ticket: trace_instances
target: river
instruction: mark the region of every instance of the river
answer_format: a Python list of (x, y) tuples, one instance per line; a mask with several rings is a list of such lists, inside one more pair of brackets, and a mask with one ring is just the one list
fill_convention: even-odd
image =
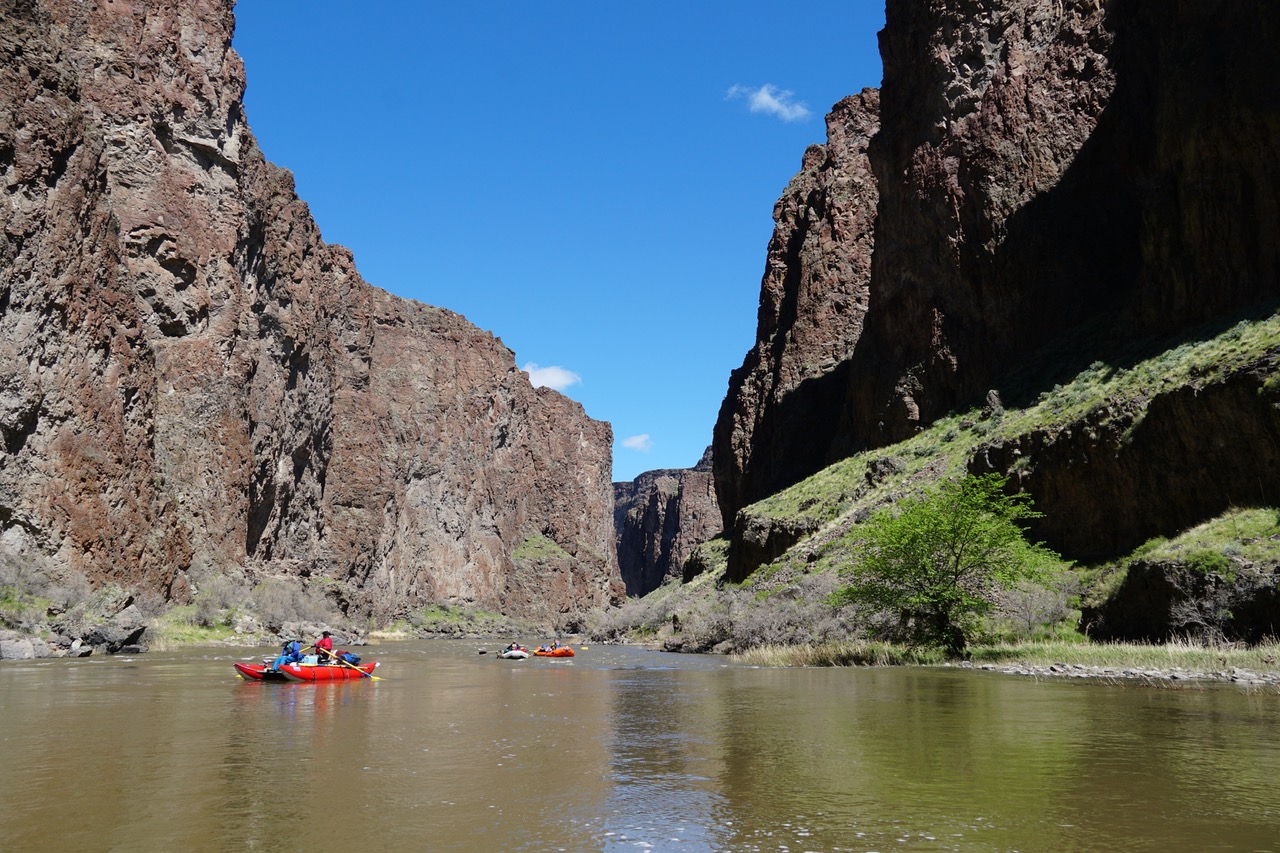
[(591, 645), (569, 660), (503, 661), (475, 641), (420, 641), (364, 647), (364, 658), (380, 660), (379, 680), (322, 685), (242, 682), (231, 661), (256, 657), (253, 650), (203, 648), (125, 657), (0, 664), (0, 849), (16, 851), (499, 851), (1280, 850), (1280, 696), (1223, 685), (1174, 690), (1073, 681), (1041, 681), (979, 671), (938, 668), (761, 669), (720, 658)]

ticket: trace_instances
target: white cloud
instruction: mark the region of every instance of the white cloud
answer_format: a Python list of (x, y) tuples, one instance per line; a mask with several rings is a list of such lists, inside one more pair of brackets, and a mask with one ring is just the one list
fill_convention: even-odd
[(647, 453), (652, 450), (654, 443), (648, 434), (640, 434), (635, 436), (627, 437), (621, 441), (621, 445), (629, 449)]
[(532, 362), (528, 362), (521, 369), (529, 375), (533, 387), (549, 387), (557, 391), (564, 391), (565, 389), (581, 382), (581, 376), (560, 366), (552, 366), (544, 367)]
[(810, 117), (811, 112), (806, 105), (794, 100), (794, 93), (788, 90), (782, 90), (771, 84), (765, 84), (757, 89), (736, 85), (727, 90), (726, 98), (730, 100), (745, 99), (751, 112), (772, 115), (786, 122), (802, 121)]

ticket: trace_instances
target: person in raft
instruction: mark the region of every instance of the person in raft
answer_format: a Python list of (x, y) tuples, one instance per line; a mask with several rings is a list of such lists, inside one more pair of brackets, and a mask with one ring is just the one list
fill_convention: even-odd
[(271, 671), (278, 671), (281, 665), (288, 663), (294, 663), (299, 662), (302, 658), (300, 641), (296, 640), (292, 640), (284, 642), (281, 655), (276, 658), (269, 667)]
[(322, 631), (322, 638), (315, 643), (314, 647), (319, 659), (318, 663), (337, 663), (332, 651), (333, 647), (333, 642), (330, 631)]

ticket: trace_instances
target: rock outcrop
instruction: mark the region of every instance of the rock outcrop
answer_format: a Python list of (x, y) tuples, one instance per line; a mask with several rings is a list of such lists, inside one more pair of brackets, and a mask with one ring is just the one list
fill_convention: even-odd
[[(249, 583), (269, 574), (297, 577), (351, 614), (385, 618), (433, 601), (461, 602), (558, 623), (622, 597), (608, 512), (611, 429), (553, 390), (533, 388), (502, 343), (449, 311), (393, 297), (362, 281), (347, 250), (324, 243), (288, 173), (263, 160), (242, 110), (244, 68), (231, 47), (233, 1), (80, 3), (69, 0), (2, 0), (0, 24), (0, 199), (5, 211), (0, 258), (0, 551), (51, 576), (76, 573), (186, 600), (205, 578), (229, 574)], [(511, 556), (531, 536), (553, 540), (566, 557), (544, 577), (530, 576)]]
[(1044, 517), (1033, 523), (1031, 533), (1074, 560), (1101, 561), (1127, 552), (1153, 537), (1173, 535), (1236, 506), (1271, 506), (1280, 501), (1280, 492), (1274, 485), (1280, 477), (1280, 391), (1274, 379), (1280, 360), (1280, 345), (1238, 370), (1152, 391), (1144, 400), (1100, 405), (1065, 428), (1038, 429), (1008, 441), (997, 441), (981, 449), (969, 463), (971, 473), (1008, 473), (1019, 490), (1031, 493)]
[(668, 579), (681, 577), (685, 561), (696, 546), (716, 535), (722, 528), (713, 481), (711, 452), (709, 448), (697, 465), (690, 469), (666, 469), (644, 472), (632, 482), (614, 482), (616, 547), (621, 574), (629, 597), (642, 596), (655, 589)]
[(791, 483), (827, 463), (829, 450), (836, 441), (848, 378), (846, 373), (866, 315), (877, 198), (876, 184), (867, 155), (868, 143), (879, 127), (879, 95), (873, 89), (838, 102), (827, 117), (827, 144), (811, 146), (804, 154), (802, 168), (773, 209), (775, 229), (769, 245), (758, 310), (757, 343), (733, 375), (714, 430), (715, 472), (727, 528), (733, 524), (732, 513), (741, 505)]
[[(995, 401), (1017, 407), (1096, 361), (1122, 368), (1167, 346), (1205, 334), (1205, 325), (1270, 311), (1280, 295), (1280, 109), (1265, 84), (1280, 68), (1273, 46), (1280, 31), (1280, 10), (1182, 1), (1156, 6), (1134, 2), (1056, 3), (1016, 0), (922, 4), (890, 0), (881, 45), (885, 68), (875, 128), (864, 92), (866, 142), (849, 147), (848, 101), (833, 110), (826, 155), (813, 150), (778, 208), (786, 212), (809, 185), (858, 186), (876, 208), (856, 218), (814, 205), (802, 228), (780, 214), (762, 292), (758, 343), (732, 382), (716, 428), (717, 492), (727, 525), (742, 507), (855, 452), (902, 440), (945, 414)], [(1073, 515), (1090, 519), (1077, 536), (1110, 543), (1130, 542), (1158, 516), (1165, 524), (1219, 511), (1233, 475), (1257, 455), (1244, 439), (1224, 453), (1235, 459), (1216, 478), (1202, 500), (1188, 500), (1180, 486), (1182, 443), (1172, 420), (1166, 429), (1148, 421), (1144, 434), (1169, 439), (1144, 451), (1143, 488), (1098, 493), (1089, 486), (1109, 479), (1105, 457), (1076, 455), (1052, 488), (1076, 501)], [(824, 299), (851, 299), (861, 307), (845, 316), (845, 337), (824, 334), (821, 346), (792, 330), (814, 321), (804, 314), (782, 323), (780, 305), (807, 303), (814, 317), (830, 318)], [(821, 247), (822, 268), (843, 270), (841, 276), (815, 277), (814, 244)], [(823, 243), (849, 220), (862, 229)], [(796, 364), (814, 365), (814, 374), (794, 383)], [(803, 429), (776, 428), (780, 418)]]
[(1276, 298), (1278, 268), (1280, 112), (1258, 84), (1280, 69), (1270, 45), (1280, 26), (1278, 13), (1180, 1), (1157, 8), (1137, 2), (1053, 3), (1007, 0), (994, 4), (956, 3), (929, 8), (891, 1), (883, 40), (882, 132), (872, 141), (871, 156), (881, 197), (869, 311), (845, 410), (847, 450), (902, 438), (948, 411), (978, 403), (991, 388), (1013, 404), (1098, 359), (1115, 364), (1133, 357), (1132, 341), (1187, 334), (1197, 325)]
[(1216, 643), (1226, 639), (1255, 643), (1274, 638), (1280, 621), (1280, 589), (1276, 566), (1232, 566), (1229, 572), (1206, 571), (1183, 564), (1138, 561), (1129, 567), (1125, 580), (1111, 598), (1098, 607), (1084, 609), (1082, 625), (1092, 639), (1114, 642), (1165, 642), (1171, 640), (1202, 640)]
[(22, 659), (52, 657), (84, 657), (95, 653), (102, 654), (133, 653), (146, 651), (148, 621), (128, 591), (113, 583), (108, 583), (84, 597), (69, 609), (53, 599), (44, 599), (41, 605), (31, 604), (21, 608), (16, 620), (9, 618), (6, 622), (19, 624), (21, 630), (0, 629), (0, 659)]

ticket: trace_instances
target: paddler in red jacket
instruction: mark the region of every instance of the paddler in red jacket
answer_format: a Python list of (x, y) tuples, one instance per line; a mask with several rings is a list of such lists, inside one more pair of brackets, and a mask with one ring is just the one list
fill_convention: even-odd
[(322, 638), (315, 643), (314, 647), (319, 658), (319, 663), (333, 663), (333, 643), (330, 632), (326, 630), (322, 632)]

